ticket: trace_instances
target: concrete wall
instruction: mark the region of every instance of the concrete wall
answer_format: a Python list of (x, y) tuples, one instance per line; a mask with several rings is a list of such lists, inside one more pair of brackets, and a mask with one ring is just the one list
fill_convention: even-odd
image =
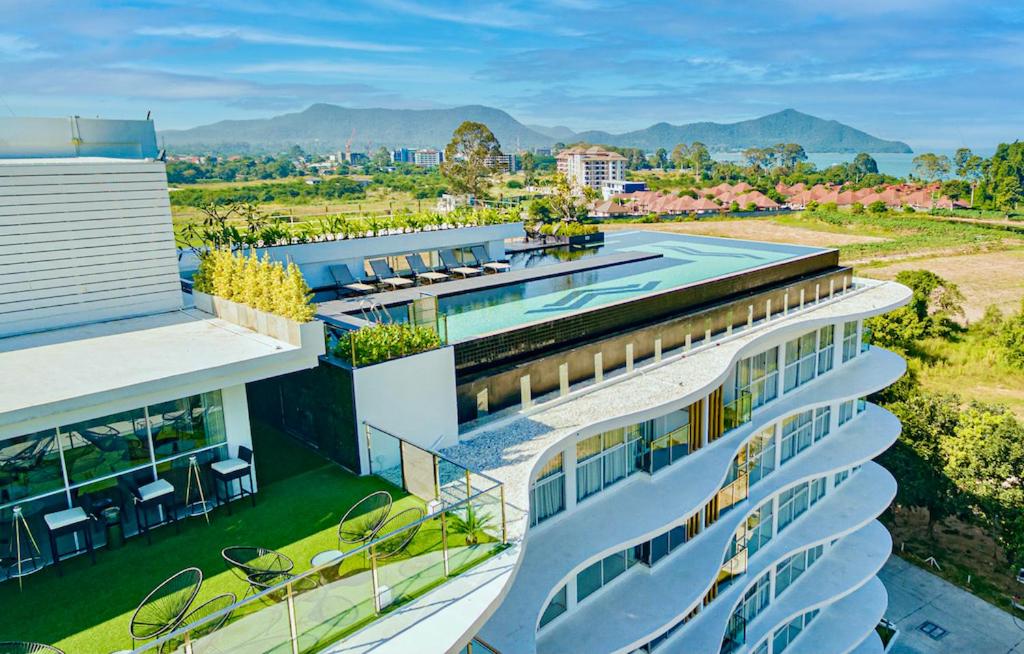
[(458, 442), (458, 418), (456, 405), (454, 360), (452, 348), (445, 347), (354, 370), (354, 391), (357, 432), (362, 470), (369, 470), (363, 424), (367, 423), (426, 449), (436, 451)]
[[(435, 230), (371, 237), (279, 246), (257, 250), (261, 257), (266, 251), (274, 261), (295, 262), (301, 269), (309, 285), (314, 288), (335, 285), (328, 269), (328, 265), (347, 264), (355, 277), (362, 277), (364, 259), (480, 244), (484, 244), (492, 257), (502, 256), (504, 252), (503, 241), (507, 238), (523, 236), (522, 222), (495, 225)], [(199, 264), (192, 252), (184, 252), (180, 264), (182, 271), (194, 270)]]
[[(253, 449), (249, 414), (245, 384), (238, 384), (221, 390), (222, 400), (224, 409), (225, 427), (227, 436), (228, 456), (233, 457), (237, 456), (239, 447), (244, 446)], [(259, 455), (271, 458), (275, 454), (271, 452), (256, 453), (254, 450), (253, 467), (254, 491), (255, 489), (255, 473)]]
[(0, 337), (15, 334), (180, 309), (181, 298), (164, 163), (157, 161), (70, 159), (0, 160)]

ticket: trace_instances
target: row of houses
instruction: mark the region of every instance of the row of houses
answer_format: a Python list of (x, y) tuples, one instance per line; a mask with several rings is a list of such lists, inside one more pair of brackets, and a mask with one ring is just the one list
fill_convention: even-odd
[(909, 206), (917, 210), (960, 208), (969, 205), (942, 195), (940, 185), (893, 184), (880, 189), (873, 187), (855, 190), (843, 190), (841, 186), (820, 184), (809, 187), (802, 183), (791, 185), (780, 183), (774, 189), (786, 199), (782, 202), (774, 200), (744, 181), (734, 185), (725, 183), (697, 191), (698, 197), (646, 190), (616, 194), (591, 206), (591, 215), (601, 217), (658, 214), (702, 214), (727, 211), (734, 204), (744, 211), (770, 211), (786, 209), (804, 209), (812, 202), (819, 204), (835, 203), (838, 207), (849, 207), (855, 204), (867, 206), (880, 201), (890, 208)]

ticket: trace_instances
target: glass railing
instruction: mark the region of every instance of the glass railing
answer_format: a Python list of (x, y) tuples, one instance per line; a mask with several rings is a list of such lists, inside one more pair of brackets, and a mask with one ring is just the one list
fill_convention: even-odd
[(406, 509), (387, 521), (392, 527), (366, 543), (299, 574), (279, 577), (264, 590), (182, 626), (164, 636), (139, 647), (134, 652), (201, 654), (226, 651), (235, 654), (264, 654), (268, 652), (316, 652), (353, 634), (386, 613), (413, 600), (498, 553), (506, 546), (506, 513), (503, 484), (367, 424), (366, 436), (371, 446), (371, 473), (393, 482), (426, 502), (427, 511)]
[(862, 339), (860, 349), (862, 353), (867, 351), (870, 349), (872, 341), (872, 330), (867, 327), (862, 327)]
[(683, 426), (652, 440), (650, 443), (646, 459), (646, 470), (652, 473), (670, 465), (688, 455), (691, 430), (691, 423)]
[(738, 397), (723, 407), (723, 433), (729, 431), (745, 424), (751, 420), (752, 408), (752, 395), (747, 391), (743, 391)]

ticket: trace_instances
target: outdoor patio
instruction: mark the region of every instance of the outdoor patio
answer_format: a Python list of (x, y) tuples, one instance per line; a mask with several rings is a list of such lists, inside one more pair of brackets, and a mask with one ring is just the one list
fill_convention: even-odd
[[(226, 566), (220, 550), (228, 546), (250, 545), (276, 550), (294, 561), (293, 575), (309, 570), (311, 557), (322, 551), (338, 549), (338, 524), (346, 510), (371, 493), (384, 489), (395, 499), (390, 515), (412, 508), (426, 509), (424, 502), (376, 476), (358, 477), (339, 468), (288, 437), (260, 424), (253, 424), (259, 491), (255, 508), (246, 500), (233, 503), (233, 516), (222, 506), (210, 513), (210, 525), (201, 517), (182, 519), (180, 535), (169, 525), (154, 531), (152, 546), (143, 538), (132, 538), (119, 550), (98, 549), (96, 565), (91, 565), (87, 555), (64, 560), (62, 578), (52, 566), (23, 578), (23, 588), (13, 579), (0, 583), (0, 640), (27, 640), (52, 644), (70, 652), (108, 653), (133, 647), (128, 628), (133, 611), (148, 593), (173, 574), (192, 565), (202, 570), (204, 580), (192, 607), (225, 592), (240, 598), (248, 592), (247, 584)], [(433, 557), (441, 538), (440, 520), (427, 520), (393, 562), (423, 553), (423, 560)], [(279, 613), (285, 605), (255, 600), (234, 613), (224, 633), (249, 631), (234, 625), (266, 623), (262, 614)], [(374, 616), (372, 592), (363, 594), (370, 608), (351, 614), (351, 621), (313, 638), (336, 638)], [(362, 555), (347, 558), (333, 574), (366, 586), (358, 567), (366, 564)], [(358, 604), (338, 581), (328, 593), (344, 604), (344, 611)], [(316, 607), (325, 620), (333, 618), (329, 606)], [(393, 585), (396, 603), (403, 599), (400, 582)], [(427, 587), (420, 584), (408, 596), (418, 595)], [(431, 581), (435, 585), (446, 577), (432, 574)], [(261, 619), (245, 614), (262, 610)], [(409, 574), (404, 570), (401, 578), (407, 582)], [(347, 552), (358, 545), (342, 546)], [(319, 579), (326, 586), (332, 579)]]

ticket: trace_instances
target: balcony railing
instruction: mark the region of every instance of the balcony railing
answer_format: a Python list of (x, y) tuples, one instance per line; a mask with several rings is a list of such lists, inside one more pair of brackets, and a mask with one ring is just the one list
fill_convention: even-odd
[(393, 609), (411, 601), (491, 557), (506, 547), (506, 509), (503, 484), (368, 424), (365, 432), (371, 455), (371, 472), (426, 500), (427, 511), (414, 513), (371, 541), (301, 573), (287, 577), (263, 591), (193, 621), (156, 640), (139, 647), (135, 652), (199, 654), (218, 651), (240, 654), (275, 651), (295, 653), (316, 652), (351, 635)]
[(739, 427), (745, 424), (751, 420), (752, 410), (752, 397), (750, 391), (742, 391), (738, 397), (723, 407), (723, 433)]

